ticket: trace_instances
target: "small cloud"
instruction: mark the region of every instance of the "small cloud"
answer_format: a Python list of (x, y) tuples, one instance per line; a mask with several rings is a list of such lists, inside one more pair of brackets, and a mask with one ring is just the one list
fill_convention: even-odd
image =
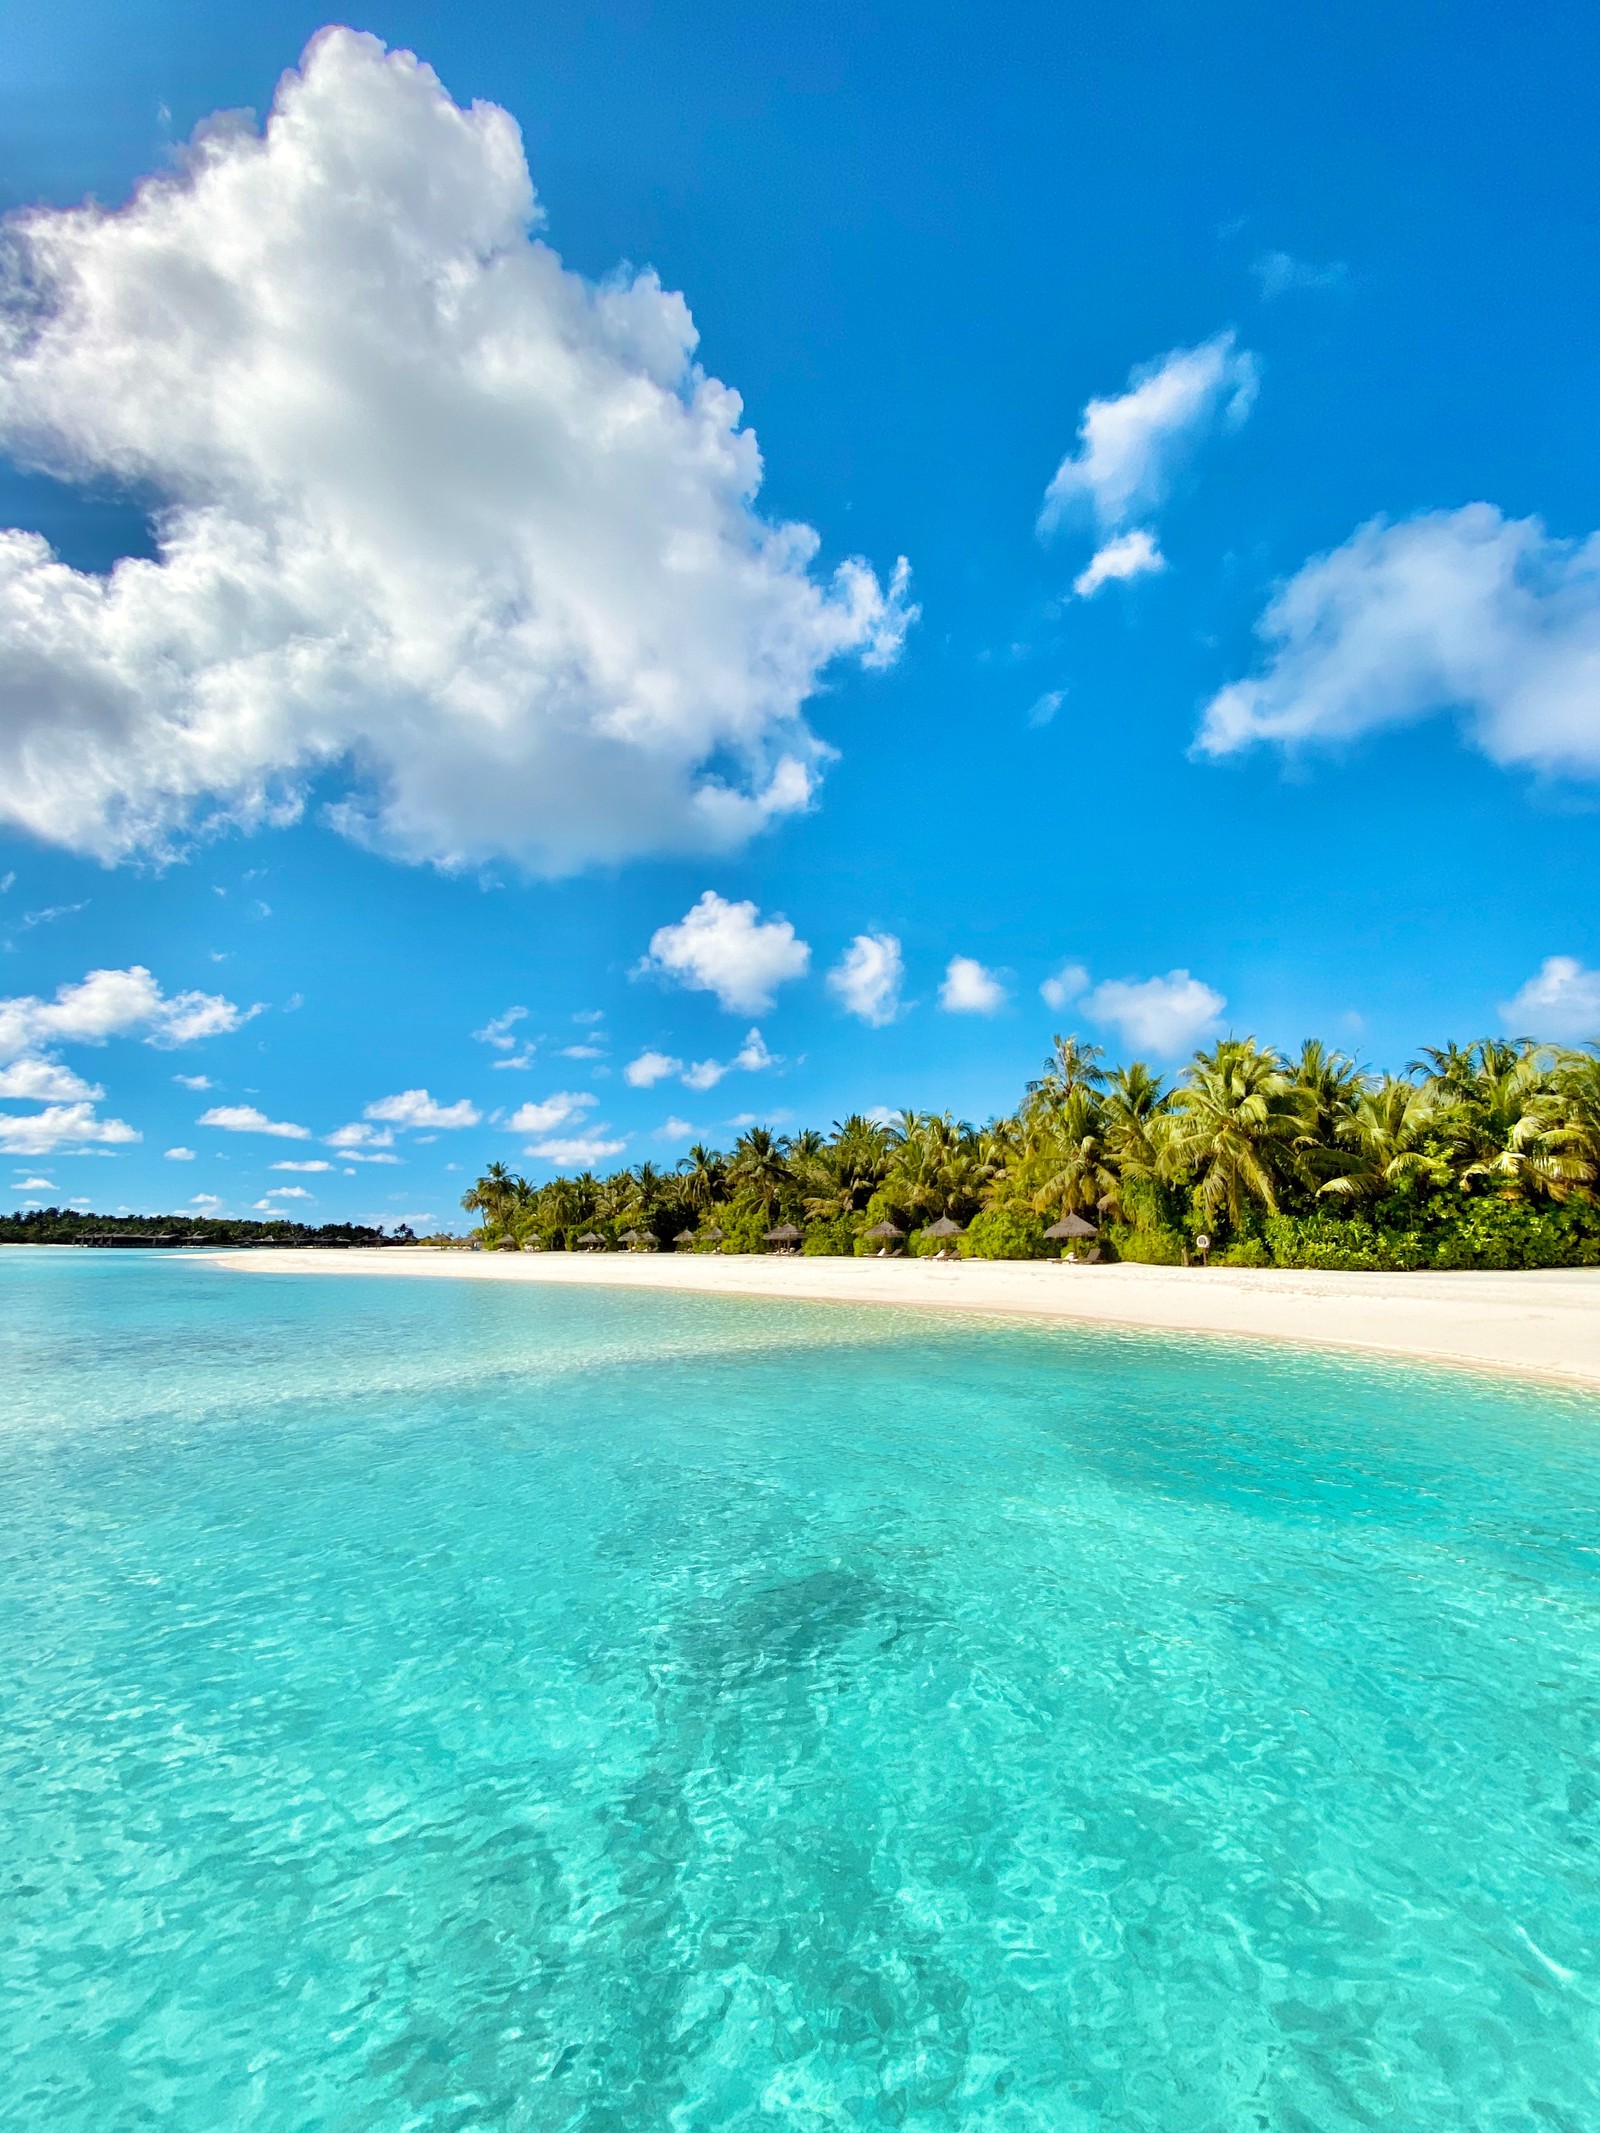
[(204, 1074), (191, 1075), (177, 1074), (172, 1077), (175, 1083), (193, 1092), (203, 1092), (211, 1089), (214, 1083)]
[(900, 1011), (900, 991), (905, 977), (901, 943), (897, 937), (886, 932), (857, 934), (839, 962), (828, 975), (827, 985), (846, 1011), (872, 1027), (888, 1026)]
[(49, 924), (76, 913), (87, 907), (88, 899), (79, 902), (46, 908), (26, 913), (19, 922), (19, 930), (30, 930), (40, 926)]
[(695, 1129), (691, 1123), (673, 1115), (654, 1131), (654, 1139), (670, 1142), (686, 1142), (693, 1138)]
[(165, 1151), (165, 1159), (170, 1161), (187, 1162), (195, 1160), (195, 1151), (183, 1146), (176, 1146)]
[(309, 1129), (299, 1124), (273, 1120), (253, 1105), (212, 1107), (200, 1116), (198, 1124), (233, 1133), (250, 1133), (282, 1138), (301, 1140), (310, 1138)]
[(344, 1151), (362, 1148), (386, 1148), (393, 1145), (393, 1131), (387, 1128), (381, 1129), (367, 1123), (352, 1123), (341, 1127), (325, 1137), (325, 1145)]
[(562, 1048), (559, 1054), (563, 1058), (575, 1060), (597, 1060), (607, 1057), (607, 1048), (601, 1045), (589, 1044), (579, 1044)]
[(1087, 402), (1079, 428), (1077, 449), (1062, 460), (1047, 489), (1037, 524), (1041, 537), (1049, 537), (1070, 516), (1087, 514), (1104, 534), (1122, 531), (1163, 504), (1181, 460), (1218, 420), (1234, 428), (1248, 416), (1259, 389), (1259, 365), (1252, 353), (1238, 348), (1230, 330), (1198, 346), (1174, 349), (1155, 362), (1135, 368), (1122, 395)]
[[(269, 1187), (270, 1199), (288, 1199), (311, 1200), (314, 1196), (308, 1189), (300, 1186)], [(265, 1201), (257, 1204), (265, 1205)]]
[[(16, 1182), (12, 1189), (18, 1192), (53, 1191), (57, 1189), (53, 1181), (40, 1177), (26, 1177)], [(13, 876), (9, 878), (4, 886), (8, 888)]]
[(571, 1018), (574, 1024), (589, 1027), (593, 1027), (605, 1021), (605, 1010), (599, 1010), (574, 1012)]
[(680, 1074), (683, 1070), (683, 1060), (655, 1050), (646, 1050), (624, 1067), (623, 1078), (630, 1087), (650, 1088), (660, 1081)]
[(1089, 985), (1089, 973), (1081, 964), (1068, 962), (1041, 983), (1039, 988), (1040, 996), (1051, 1009), (1059, 1011), (1083, 993)]
[(9, 893), (15, 882), (16, 876), (14, 870), (7, 872), (0, 880), (0, 894)]
[(51, 1105), (36, 1113), (0, 1115), (0, 1152), (34, 1158), (47, 1157), (59, 1151), (107, 1153), (109, 1145), (139, 1142), (141, 1134), (122, 1120), (100, 1118), (89, 1101)]
[(531, 1066), (537, 1049), (538, 1040), (534, 1040), (525, 1045), (521, 1050), (491, 1061), (492, 1070), (525, 1070)]
[(1027, 713), (1027, 723), (1030, 728), (1041, 728), (1051, 723), (1065, 700), (1066, 690), (1055, 690), (1046, 693), (1037, 698)]
[(310, 1159), (304, 1161), (284, 1160), (273, 1162), (270, 1167), (273, 1171), (299, 1173), (327, 1173), (334, 1167), (328, 1161), (321, 1159)]
[(560, 1167), (575, 1166), (587, 1168), (623, 1151), (627, 1144), (626, 1137), (608, 1139), (597, 1136), (545, 1139), (528, 1147), (524, 1153)]
[(1008, 994), (997, 976), (974, 958), (957, 955), (949, 961), (940, 994), (940, 1005), (946, 1012), (985, 1015), (992, 1015), (1004, 1005)]
[(519, 1107), (506, 1123), (505, 1131), (544, 1136), (560, 1125), (575, 1121), (586, 1109), (594, 1107), (599, 1099), (590, 1091), (559, 1091), (539, 1102), (528, 1102)]
[(411, 1089), (367, 1105), (362, 1113), (365, 1119), (410, 1129), (430, 1128), (447, 1130), (474, 1127), (481, 1123), (481, 1112), (468, 1100), (464, 1099), (450, 1105), (442, 1105), (434, 1100), (426, 1089)]
[(293, 1013), (298, 1011), (303, 1007), (304, 997), (300, 992), (296, 991), (284, 1002), (281, 1011), (285, 1013)]
[(1107, 583), (1131, 580), (1137, 576), (1165, 572), (1167, 564), (1152, 535), (1144, 528), (1137, 528), (1113, 539), (1100, 548), (1073, 582), (1073, 593), (1080, 599), (1089, 599)]
[(767, 1048), (758, 1028), (751, 1028), (739, 1051), (731, 1061), (725, 1063), (710, 1059), (694, 1063), (682, 1075), (683, 1084), (694, 1091), (703, 1092), (715, 1086), (729, 1073), (735, 1071), (753, 1072), (767, 1070), (780, 1062)]
[(474, 1040), (494, 1048), (510, 1051), (516, 1046), (517, 1040), (511, 1033), (517, 1023), (526, 1019), (528, 1011), (524, 1006), (514, 1005), (499, 1016), (489, 1020), (484, 1027), (472, 1033)]
[(1320, 266), (1297, 258), (1281, 249), (1262, 253), (1252, 262), (1251, 270), (1258, 282), (1262, 299), (1270, 300), (1292, 292), (1324, 290), (1344, 285), (1349, 278), (1345, 262), (1336, 261)]
[(223, 1203), (219, 1195), (207, 1193), (201, 1193), (193, 1196), (189, 1204), (200, 1209), (220, 1207)]
[(1499, 1009), (1504, 1025), (1513, 1032), (1555, 1042), (1582, 1042), (1600, 1039), (1600, 971), (1585, 968), (1577, 957), (1557, 955), (1546, 958), (1537, 972)]
[(803, 975), (810, 963), (810, 948), (782, 916), (762, 921), (754, 901), (730, 902), (708, 889), (681, 921), (658, 928), (635, 975), (653, 974), (695, 990), (710, 991), (727, 1012), (761, 1012), (769, 1007), (778, 987)]
[(1165, 1057), (1185, 1051), (1216, 1029), (1218, 1018), (1227, 1004), (1225, 996), (1193, 977), (1186, 969), (1179, 969), (1142, 981), (1105, 981), (1088, 994), (1083, 1005), (1095, 1021), (1113, 1026), (1129, 1046)]
[(100, 1101), (104, 1095), (103, 1088), (85, 1081), (70, 1069), (54, 1061), (38, 1058), (21, 1058), (0, 1069), (0, 1098), (16, 1101)]

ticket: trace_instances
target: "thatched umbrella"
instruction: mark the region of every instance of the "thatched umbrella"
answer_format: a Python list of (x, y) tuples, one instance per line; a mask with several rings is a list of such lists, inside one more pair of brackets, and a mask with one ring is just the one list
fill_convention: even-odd
[(634, 1228), (620, 1234), (618, 1241), (624, 1246), (630, 1248), (635, 1245), (640, 1235)]
[(884, 1241), (903, 1240), (906, 1233), (887, 1218), (863, 1233), (865, 1238)]
[(649, 1250), (659, 1247), (660, 1239), (656, 1234), (646, 1228), (645, 1230), (630, 1233), (632, 1243), (635, 1249)]
[(955, 1222), (947, 1215), (923, 1229), (922, 1235), (930, 1237), (949, 1238), (964, 1234), (964, 1226)]
[(701, 1237), (713, 1246), (714, 1250), (720, 1250), (726, 1234), (720, 1227), (713, 1226), (700, 1232)]
[(1060, 1221), (1044, 1232), (1045, 1241), (1078, 1241), (1095, 1238), (1099, 1235), (1096, 1227), (1075, 1212), (1068, 1214)]
[(803, 1234), (794, 1224), (784, 1223), (765, 1233), (767, 1242), (777, 1246), (783, 1250), (790, 1250), (802, 1241)]
[(605, 1240), (599, 1234), (589, 1231), (580, 1236), (577, 1241), (580, 1248), (590, 1250), (603, 1248)]
[(675, 1247), (692, 1246), (697, 1240), (696, 1232), (692, 1229), (686, 1228), (675, 1234), (673, 1241)]

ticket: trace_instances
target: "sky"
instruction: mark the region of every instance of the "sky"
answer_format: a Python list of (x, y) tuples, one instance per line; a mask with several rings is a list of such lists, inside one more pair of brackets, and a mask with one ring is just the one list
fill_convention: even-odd
[(461, 1226), (460, 1191), (494, 1157), (528, 1174), (678, 1160), (691, 1141), (914, 1105), (980, 1120), (1011, 1107), (1059, 1029), (1171, 1070), (1217, 1034), (1331, 1041), (1384, 1070), (1447, 1038), (1600, 1036), (1600, 447), (1596, 441), (1596, 16), (1578, 5), (1014, 7), (723, 5), (372, 6), (349, 28), (276, 0), (24, 0), (9, 9), (0, 120), (0, 1201)]

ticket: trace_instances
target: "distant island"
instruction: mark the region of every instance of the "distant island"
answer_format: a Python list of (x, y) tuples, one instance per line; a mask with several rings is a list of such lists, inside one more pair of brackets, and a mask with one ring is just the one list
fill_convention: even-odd
[(416, 1241), (412, 1229), (402, 1223), (392, 1234), (379, 1227), (333, 1223), (315, 1226), (277, 1219), (263, 1221), (182, 1215), (108, 1215), (49, 1206), (0, 1216), (0, 1244), (170, 1247), (245, 1247), (252, 1246), (348, 1248), (410, 1244)]
[(536, 1185), (492, 1162), (461, 1202), (480, 1222), (471, 1241), (489, 1248), (694, 1250), (745, 1253), (784, 1248), (831, 1256), (903, 1251), (1003, 1260), (1075, 1254), (1176, 1266), (1197, 1258), (1235, 1266), (1338, 1270), (1503, 1269), (1600, 1265), (1600, 1058), (1593, 1047), (1576, 1051), (1494, 1038), (1427, 1051), (1402, 1075), (1376, 1075), (1315, 1039), (1291, 1058), (1249, 1039), (1228, 1039), (1197, 1053), (1171, 1086), (1140, 1060), (1108, 1071), (1096, 1046), (1057, 1036), (1050, 1059), (1015, 1111), (980, 1128), (943, 1113), (845, 1117), (826, 1132), (747, 1129), (727, 1154), (698, 1142), (672, 1171), (646, 1163), (600, 1178), (589, 1172)]

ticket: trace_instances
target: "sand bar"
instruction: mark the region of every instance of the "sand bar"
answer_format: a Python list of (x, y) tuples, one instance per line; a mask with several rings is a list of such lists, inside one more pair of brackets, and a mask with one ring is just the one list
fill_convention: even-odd
[(680, 1255), (479, 1253), (423, 1248), (342, 1251), (270, 1249), (220, 1254), (225, 1265), (255, 1271), (578, 1284), (1011, 1314), (1163, 1332), (1282, 1340), (1533, 1377), (1600, 1389), (1600, 1269), (1503, 1273), (1366, 1274), (1030, 1263)]

